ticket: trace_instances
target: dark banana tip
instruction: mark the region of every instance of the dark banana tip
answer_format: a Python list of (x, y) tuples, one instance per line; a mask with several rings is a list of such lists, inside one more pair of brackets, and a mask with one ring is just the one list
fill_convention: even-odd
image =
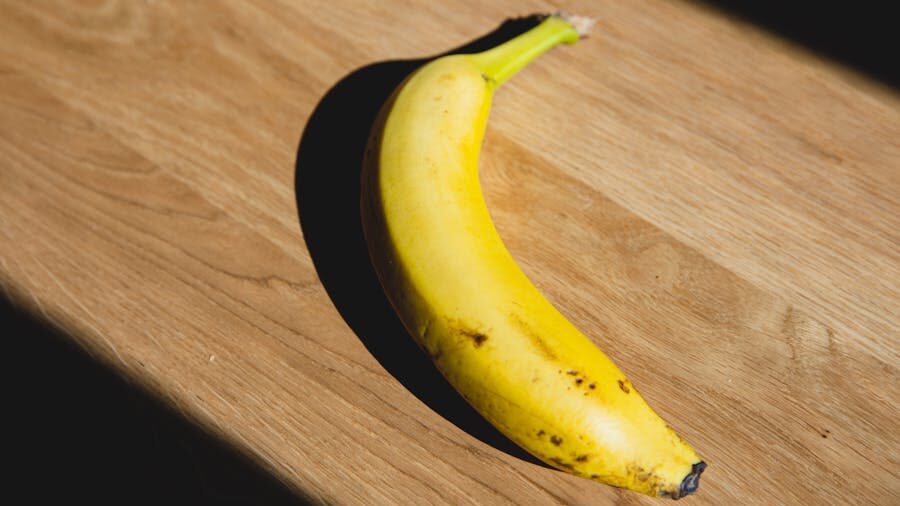
[(700, 461), (700, 462), (693, 464), (691, 472), (684, 478), (680, 485), (678, 498), (694, 493), (698, 489), (699, 485), (700, 476), (707, 466), (706, 462)]

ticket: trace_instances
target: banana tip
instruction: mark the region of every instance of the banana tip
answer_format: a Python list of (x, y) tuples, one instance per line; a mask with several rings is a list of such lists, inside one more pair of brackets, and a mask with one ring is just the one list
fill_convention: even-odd
[(693, 464), (691, 471), (683, 480), (680, 485), (678, 498), (694, 493), (698, 489), (699, 485), (700, 476), (707, 466), (706, 462), (700, 461), (700, 462)]
[(560, 11), (553, 14), (562, 19), (568, 23), (574, 28), (581, 38), (586, 37), (588, 33), (596, 22), (596, 20), (588, 17), (575, 15), (565, 11)]

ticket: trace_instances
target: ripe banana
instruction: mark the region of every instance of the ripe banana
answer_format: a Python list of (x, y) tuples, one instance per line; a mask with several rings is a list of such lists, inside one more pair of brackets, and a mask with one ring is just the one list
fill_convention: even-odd
[(569, 322), (539, 292), (514, 261), (496, 231), (482, 195), (478, 175), (478, 157), (494, 90), (536, 57), (559, 43), (575, 43), (585, 19), (555, 14), (514, 39), (479, 54), (443, 56), (427, 64), (408, 77), (385, 106), (372, 133), (364, 161), (361, 198), (362, 221), (370, 255), (383, 288), (408, 331), (427, 352), (443, 375), (479, 413), (517, 444), (555, 468), (598, 481), (655, 496), (678, 498), (695, 491), (705, 465), (693, 450), (650, 407), (611, 360)]

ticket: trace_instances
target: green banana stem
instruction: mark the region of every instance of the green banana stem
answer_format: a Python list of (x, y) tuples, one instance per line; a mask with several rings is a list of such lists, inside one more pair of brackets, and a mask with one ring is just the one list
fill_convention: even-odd
[(530, 30), (498, 46), (471, 56), (484, 75), (498, 86), (502, 84), (538, 56), (555, 46), (562, 43), (569, 44), (576, 42), (581, 35), (574, 25), (559, 15), (552, 15)]

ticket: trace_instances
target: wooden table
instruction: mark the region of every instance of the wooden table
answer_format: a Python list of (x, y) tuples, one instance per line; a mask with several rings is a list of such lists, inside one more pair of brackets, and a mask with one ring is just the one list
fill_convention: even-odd
[[(480, 48), (521, 28), (511, 22), (483, 41), (507, 17), (557, 9), (546, 2), (434, 3), (269, 0), (212, 2), (114, 0), (70, 2), (3, 2), (0, 18), (0, 283), (11, 298), (256, 461), (311, 502), (343, 504), (657, 504), (654, 500), (537, 466), (480, 419), (438, 376), (401, 329), (374, 280), (361, 240), (356, 204), (359, 154), (372, 115), (394, 84), (422, 58), (465, 45)], [(896, 92), (740, 22), (692, 3), (570, 1), (565, 8), (600, 19), (593, 37), (545, 56), (503, 88), (496, 99), (481, 161), (485, 196), (505, 242), (538, 286), (615, 360), (663, 417), (699, 450), (710, 466), (690, 504), (895, 504), (899, 495), (898, 342), (900, 335), (900, 99)]]

